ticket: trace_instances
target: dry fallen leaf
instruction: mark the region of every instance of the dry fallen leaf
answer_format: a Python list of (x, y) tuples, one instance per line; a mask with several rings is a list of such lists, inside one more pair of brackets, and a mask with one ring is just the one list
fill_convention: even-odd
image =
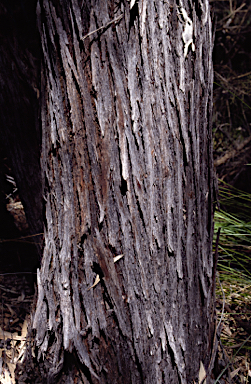
[(17, 332), (13, 333), (7, 332), (8, 331), (3, 331), (1, 327), (0, 328), (0, 339), (6, 339), (4, 338), (8, 339), (7, 338), (14, 340), (23, 341), (21, 340), (26, 340), (26, 338), (22, 336), (18, 336)]
[(230, 373), (230, 378), (232, 379), (235, 375), (236, 377), (236, 375), (239, 371), (241, 368), (240, 367), (236, 369)]
[(24, 320), (24, 322), (22, 326), (21, 336), (22, 336), (24, 340), (22, 340), (19, 346), (19, 353), (17, 359), (16, 357), (16, 362), (20, 360), (21, 360), (22, 357), (24, 357), (25, 348), (26, 342), (26, 338), (28, 325), (26, 320)]
[(199, 380), (198, 384), (201, 384), (203, 381), (203, 384), (206, 384), (206, 371), (202, 362), (200, 362), (199, 378)]
[(16, 364), (9, 362), (7, 362), (7, 363), (10, 373), (12, 381), (11, 382), (15, 383), (15, 374)]
[(0, 383), (3, 384), (13, 384), (11, 380), (11, 378), (9, 372), (5, 369), (4, 368), (2, 375), (0, 377)]
[(95, 281), (93, 285), (89, 288), (88, 287), (88, 291), (95, 287), (100, 281), (100, 278), (98, 274), (95, 279)]
[[(95, 287), (100, 281), (100, 277), (98, 274), (95, 279), (95, 281), (93, 285), (89, 288), (88, 287), (88, 291)], [(121, 254), (116, 256), (113, 258), (114, 263), (121, 259), (121, 258), (125, 255)]]

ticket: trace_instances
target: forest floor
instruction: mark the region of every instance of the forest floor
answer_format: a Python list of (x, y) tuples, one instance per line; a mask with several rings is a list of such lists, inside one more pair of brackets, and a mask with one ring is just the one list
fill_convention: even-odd
[(13, 384), (16, 382), (15, 377), (15, 371), (17, 363), (22, 363), (22, 362), (26, 348), (26, 341), (28, 318), (30, 312), (34, 294), (31, 289), (30, 282), (26, 279), (25, 275), (13, 273), (1, 273), (0, 278), (1, 304), (0, 319), (0, 384)]
[(251, 383), (251, 361), (250, 357), (251, 343), (251, 328), (250, 324), (251, 314), (251, 285), (245, 283), (237, 286), (232, 282), (223, 281), (220, 286), (219, 281), (217, 282), (216, 299), (216, 306), (218, 321), (221, 327), (220, 341), (219, 346), (219, 362), (222, 366), (221, 377), (227, 377), (226, 383), (232, 384), (247, 383)]
[[(224, 281), (221, 285), (217, 282), (216, 299), (216, 305), (218, 321), (221, 325), (221, 334), (219, 346), (219, 363), (222, 371), (222, 376), (218, 382), (231, 384), (247, 383), (251, 383), (251, 361), (250, 357), (251, 341), (251, 329), (250, 325), (251, 315), (251, 285), (244, 284), (238, 287), (230, 282)], [(0, 319), (0, 384), (12, 384), (16, 382), (15, 374), (15, 370), (17, 363), (22, 363), (26, 346), (27, 324), (29, 320), (29, 315), (33, 303), (34, 295), (29, 275), (24, 275), (17, 273), (1, 273), (0, 278), (1, 304)]]

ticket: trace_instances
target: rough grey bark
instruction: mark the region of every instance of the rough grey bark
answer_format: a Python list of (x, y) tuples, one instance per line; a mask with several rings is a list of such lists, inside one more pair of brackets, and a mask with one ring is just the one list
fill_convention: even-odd
[[(38, 299), (33, 321), (39, 354), (46, 359), (48, 382), (53, 382), (63, 365), (65, 351), (76, 351), (81, 362), (86, 383), (190, 383), (198, 378), (200, 360), (210, 372), (213, 364), (214, 310), (214, 270), (212, 250), (213, 222), (213, 177), (211, 123), (213, 67), (212, 63), (212, 35), (208, 0), (192, 2), (185, 1), (139, 0), (131, 10), (128, 1), (68, 1), (40, 0), (37, 9), (43, 54), (42, 89), (42, 170), (46, 218), (44, 251), (41, 269), (38, 274)], [(182, 36), (185, 25), (179, 6), (184, 8), (193, 22), (195, 51), (189, 50), (185, 58)], [(98, 273), (101, 279), (100, 283), (92, 287)], [(114, 257), (122, 254), (122, 258), (114, 264)]]

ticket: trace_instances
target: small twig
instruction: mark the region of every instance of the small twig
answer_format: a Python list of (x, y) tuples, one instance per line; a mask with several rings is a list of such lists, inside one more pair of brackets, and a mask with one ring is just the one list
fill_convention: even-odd
[(251, 74), (251, 70), (250, 72), (245, 73), (235, 77), (229, 78), (229, 81), (231, 81), (245, 77), (250, 75)]
[(217, 333), (219, 329), (222, 321), (223, 320), (225, 305), (226, 305), (225, 300), (225, 295), (221, 282), (219, 278), (219, 275), (217, 271), (217, 278), (220, 285), (220, 289), (221, 287), (223, 301), (222, 306), (222, 310), (220, 320), (217, 326)]
[[(39, 233), (31, 235), (30, 235), (18, 237), (18, 238), (2, 239), (0, 239), (0, 243), (11, 242), (19, 242), (17, 241), (23, 242), (22, 240), (38, 236), (43, 235), (45, 234), (43, 233)], [(29, 243), (31, 242), (26, 242)]]
[(251, 137), (249, 137), (244, 140), (243, 141), (242, 143), (237, 146), (237, 150), (235, 149), (227, 151), (223, 156), (219, 158), (214, 161), (214, 166), (216, 167), (225, 163), (230, 159), (236, 157), (234, 156), (238, 155), (238, 152), (241, 152), (244, 148), (244, 147), (250, 143), (251, 139)]
[(10, 293), (15, 294), (20, 294), (17, 292), (6, 288), (1, 285), (0, 286), (0, 290)]
[(22, 271), (20, 272), (12, 272), (0, 273), (0, 276), (13, 275), (17, 275), (30, 274), (34, 275), (38, 274), (36, 272), (26, 271)]
[(83, 41), (88, 37), (96, 32), (97, 32), (108, 27), (109, 26), (113, 23), (119, 21), (124, 15), (125, 14), (121, 14), (120, 16), (112, 20), (108, 23), (106, 25), (102, 26), (99, 28), (89, 33), (81, 38), (82, 42)]
[[(235, 10), (230, 9), (230, 13), (218, 22), (221, 23), (226, 20), (227, 20), (232, 17), (235, 16), (236, 13), (240, 12), (242, 8), (247, 4), (243, 3), (242, 5)], [(246, 12), (246, 10), (245, 10), (241, 12)]]

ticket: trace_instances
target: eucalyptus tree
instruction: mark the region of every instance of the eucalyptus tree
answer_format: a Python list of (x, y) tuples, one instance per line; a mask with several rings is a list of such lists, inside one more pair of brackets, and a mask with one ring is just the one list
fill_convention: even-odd
[(68, 382), (79, 377), (86, 383), (194, 383), (205, 370), (210, 377), (216, 353), (214, 297), (215, 264), (212, 252), (213, 222), (213, 165), (211, 123), (213, 74), (212, 59), (213, 46), (209, 4), (208, 0), (191, 1), (183, 0), (117, 0), (39, 0), (36, 8), (42, 51), (42, 63), (40, 96), (42, 135), (41, 166), (45, 215), (44, 226), (44, 246), (41, 267), (38, 271), (38, 291), (36, 307), (32, 315), (32, 322), (39, 359), (44, 360), (44, 376), (49, 383), (60, 382), (67, 370)]

